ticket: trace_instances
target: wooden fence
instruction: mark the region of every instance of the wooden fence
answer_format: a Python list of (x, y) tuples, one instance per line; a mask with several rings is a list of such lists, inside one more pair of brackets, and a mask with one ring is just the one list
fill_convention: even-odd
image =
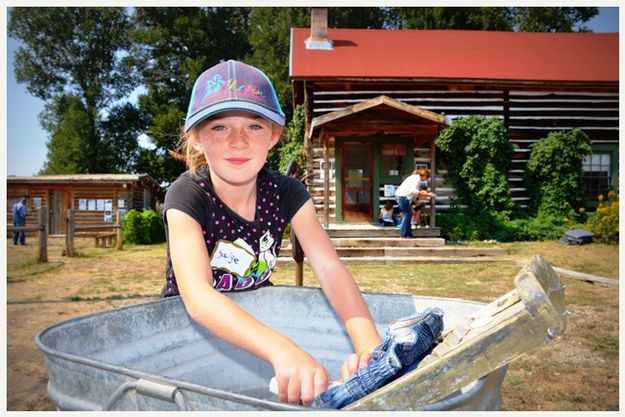
[(7, 226), (7, 232), (38, 232), (38, 239), (39, 243), (38, 258), (38, 262), (48, 262), (48, 256), (47, 249), (48, 235), (47, 208), (40, 208), (38, 211), (38, 225), (34, 226)]
[[(122, 235), (121, 218), (118, 212), (117, 217), (116, 224), (112, 225), (85, 225), (81, 226), (75, 224), (74, 213), (74, 209), (68, 209), (66, 220), (67, 224), (66, 231), (66, 256), (75, 256), (76, 254), (74, 242), (78, 232), (90, 232), (80, 234), (77, 236), (93, 237), (95, 240), (96, 246), (105, 246), (106, 242), (112, 239), (114, 239), (116, 243), (116, 249), (120, 251), (123, 247)], [(96, 233), (104, 231), (110, 233)]]

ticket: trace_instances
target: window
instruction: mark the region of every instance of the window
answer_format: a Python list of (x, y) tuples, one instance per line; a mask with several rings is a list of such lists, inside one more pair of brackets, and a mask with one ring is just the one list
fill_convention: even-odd
[(382, 144), (381, 175), (385, 177), (388, 176), (400, 176), (404, 174), (406, 167), (407, 144)]
[(582, 164), (584, 173), (584, 198), (587, 200), (596, 200), (598, 195), (603, 193), (604, 197), (608, 193), (611, 182), (611, 163), (612, 153), (608, 152), (597, 152), (585, 157)]
[[(329, 165), (328, 173), (329, 171), (329, 179), (330, 183), (333, 180), (334, 176), (334, 160), (332, 159), (327, 162), (329, 162), (328, 167)], [(325, 161), (320, 161), (320, 172), (319, 177), (321, 181), (324, 181), (325, 177), (325, 171), (324, 164), (325, 166)]]

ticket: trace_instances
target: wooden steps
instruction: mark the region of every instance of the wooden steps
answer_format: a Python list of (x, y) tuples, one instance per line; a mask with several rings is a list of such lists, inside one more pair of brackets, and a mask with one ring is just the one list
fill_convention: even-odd
[[(415, 246), (411, 247), (373, 246), (367, 245), (363, 246), (346, 247), (342, 246), (334, 246), (340, 258), (385, 257), (391, 258), (412, 257), (437, 257), (441, 258), (448, 257), (475, 257), (496, 256), (505, 255), (504, 250), (499, 248), (473, 248), (444, 246), (428, 247)], [(280, 250), (280, 257), (292, 257), (292, 247), (288, 246)]]
[[(394, 227), (383, 227), (376, 225), (364, 223), (364, 224), (332, 224), (326, 230), (340, 258), (344, 262), (383, 263), (381, 264), (422, 262), (426, 263), (460, 263), (499, 262), (503, 261), (502, 256), (506, 254), (503, 249), (495, 247), (469, 247), (461, 245), (446, 245), (444, 239), (440, 237), (440, 228), (422, 228), (413, 230), (414, 239), (403, 239), (399, 237), (399, 229)], [(283, 240), (278, 259), (280, 263), (293, 263), (291, 243), (287, 240)]]
[[(400, 233), (400, 229), (396, 227), (385, 227), (368, 224), (350, 224), (346, 225), (330, 225), (326, 230), (330, 238), (377, 238), (375, 237), (399, 238)], [(412, 234), (418, 238), (425, 238), (440, 237), (441, 231), (439, 227), (429, 227), (427, 228), (421, 228), (412, 230)]]

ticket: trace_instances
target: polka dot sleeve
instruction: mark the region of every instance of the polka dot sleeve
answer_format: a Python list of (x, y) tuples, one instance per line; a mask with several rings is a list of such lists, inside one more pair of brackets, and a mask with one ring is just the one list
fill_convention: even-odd
[(285, 213), (286, 222), (290, 222), (293, 217), (299, 210), (311, 197), (307, 190), (305, 185), (299, 180), (291, 177), (280, 175), (278, 181), (281, 185), (279, 186), (283, 213)]
[(189, 173), (185, 172), (175, 181), (171, 184), (165, 196), (163, 214), (164, 220), (166, 223), (166, 218), (165, 214), (168, 209), (178, 209), (191, 217), (201, 225), (205, 224), (206, 220), (207, 206), (207, 202), (204, 191), (200, 188), (196, 181), (191, 178)]

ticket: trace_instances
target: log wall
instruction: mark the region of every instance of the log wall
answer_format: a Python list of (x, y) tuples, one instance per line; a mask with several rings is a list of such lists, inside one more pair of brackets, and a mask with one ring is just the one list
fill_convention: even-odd
[[(424, 85), (416, 83), (412, 85), (352, 84), (348, 86), (335, 82), (327, 85), (320, 83), (307, 85), (309, 119), (382, 95), (447, 116), (450, 120), (473, 115), (501, 118), (509, 132), (509, 140), (516, 146), (508, 178), (512, 197), (516, 204), (522, 207), (527, 205), (529, 197), (523, 182), (523, 176), (530, 152), (530, 146), (547, 136), (549, 132), (579, 128), (588, 135), (593, 145), (604, 144), (618, 145), (619, 131), (619, 100), (618, 87), (557, 87), (546, 85), (497, 88), (487, 85), (475, 86), (457, 86), (442, 84)], [(309, 185), (318, 210), (323, 206), (323, 183), (320, 170), (323, 159), (321, 144), (313, 137), (309, 145)], [(444, 211), (449, 208), (450, 197), (454, 196), (454, 189), (444, 182), (445, 171), (438, 166), (436, 187), (437, 195), (436, 204), (437, 210)], [(421, 146), (415, 149), (415, 165), (429, 159), (429, 149)], [(330, 205), (333, 217), (335, 183), (333, 176), (330, 185), (331, 192)], [(334, 145), (332, 142), (330, 159), (332, 170), (334, 166)]]

